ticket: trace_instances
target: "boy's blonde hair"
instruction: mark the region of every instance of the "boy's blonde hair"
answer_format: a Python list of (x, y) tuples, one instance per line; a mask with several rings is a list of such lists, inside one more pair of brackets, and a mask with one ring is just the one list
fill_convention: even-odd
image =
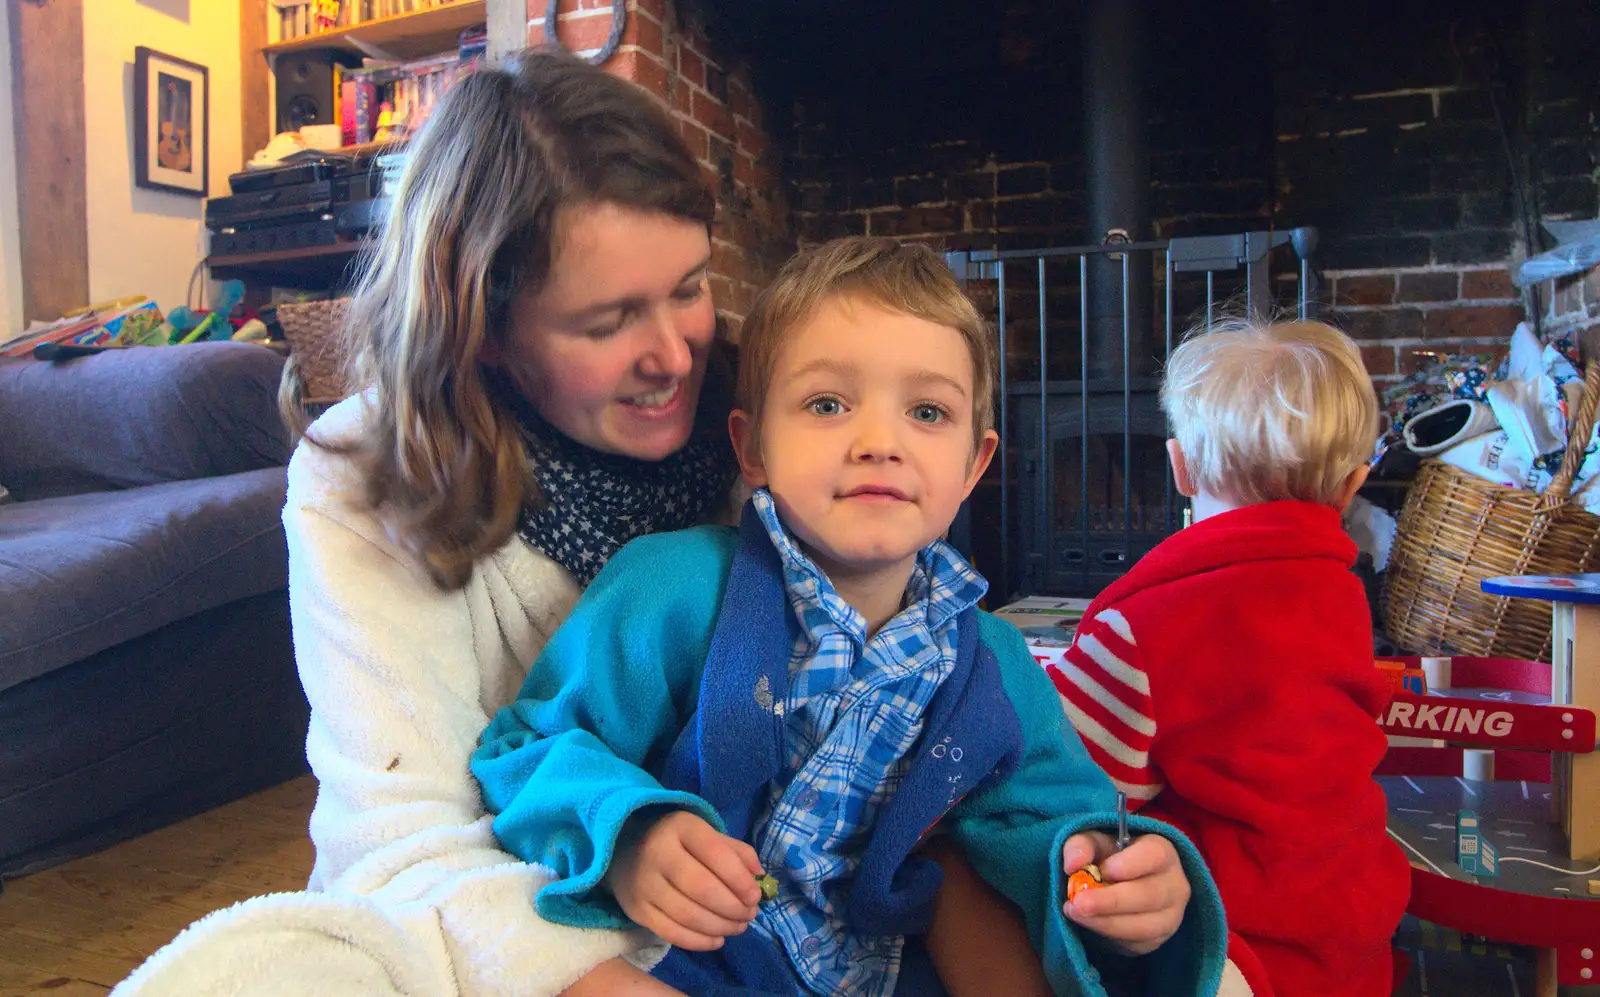
[(1379, 428), (1375, 392), (1356, 345), (1341, 331), (1320, 322), (1258, 322), (1245, 318), (1215, 322), (1210, 331), (1192, 333), (1169, 359), (1161, 392), (1162, 404), (1197, 488), (1239, 504), (1288, 499), (1335, 505), (1348, 476), (1370, 459)]
[(983, 319), (940, 255), (924, 245), (899, 243), (889, 238), (844, 237), (801, 252), (785, 264), (771, 284), (759, 294), (742, 326), (736, 404), (751, 418), (753, 430), (759, 432), (761, 411), (784, 338), (805, 323), (825, 301), (845, 295), (891, 310), (958, 331), (970, 351), (974, 369), (973, 396), (975, 445), (992, 426), (994, 385), (998, 363), (998, 348)]

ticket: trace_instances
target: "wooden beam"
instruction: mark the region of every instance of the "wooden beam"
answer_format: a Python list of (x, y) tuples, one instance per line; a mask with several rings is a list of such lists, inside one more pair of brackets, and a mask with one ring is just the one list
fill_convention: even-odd
[[(1600, 709), (1600, 605), (1559, 603), (1554, 606), (1554, 669), (1566, 677), (1564, 703), (1592, 710)], [(1560, 796), (1564, 804), (1563, 824), (1568, 838), (1570, 860), (1590, 863), (1600, 859), (1600, 752), (1556, 756), (1564, 763), (1553, 773), (1553, 782), (1559, 773), (1561, 779)]]
[(526, 48), (528, 44), (528, 0), (487, 0), (487, 55), (490, 60), (498, 60), (511, 53)]
[(271, 137), (272, 109), (269, 105), (270, 92), (269, 67), (261, 49), (268, 43), (268, 0), (240, 0), (241, 72), (241, 99), (242, 153), (246, 162), (257, 151), (265, 147)]
[(10, 25), (22, 285), (25, 321), (58, 318), (64, 311), (89, 304), (84, 77), (83, 0), (28, 0), (8, 4)]

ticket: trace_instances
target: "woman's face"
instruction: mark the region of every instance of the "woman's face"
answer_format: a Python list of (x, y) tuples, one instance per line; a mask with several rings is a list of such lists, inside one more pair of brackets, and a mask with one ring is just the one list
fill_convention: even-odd
[(552, 267), (545, 285), (536, 293), (523, 292), (512, 301), (510, 339), (499, 361), (544, 419), (571, 439), (597, 450), (647, 460), (661, 460), (683, 447), (691, 433), (716, 320), (707, 282), (711, 243), (704, 224), (605, 203), (577, 207), (558, 216)]

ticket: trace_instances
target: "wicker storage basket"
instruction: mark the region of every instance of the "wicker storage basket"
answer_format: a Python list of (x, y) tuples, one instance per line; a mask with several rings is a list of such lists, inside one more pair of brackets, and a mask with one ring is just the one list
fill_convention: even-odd
[(1549, 489), (1542, 495), (1495, 484), (1435, 459), (1423, 463), (1402, 510), (1387, 572), (1386, 629), (1393, 642), (1415, 653), (1449, 652), (1468, 655), (1550, 661), (1551, 603), (1485, 594), (1479, 584), (1487, 577), (1588, 572), (1600, 561), (1600, 518), (1567, 501), (1600, 407), (1600, 359), (1588, 362), (1583, 396), (1569, 427), (1570, 445)]
[(277, 319), (289, 344), (297, 375), (302, 381), (304, 402), (313, 404), (337, 402), (349, 393), (345, 385), (345, 367), (347, 352), (343, 334), (343, 326), (347, 298), (312, 302), (280, 304), (277, 308)]

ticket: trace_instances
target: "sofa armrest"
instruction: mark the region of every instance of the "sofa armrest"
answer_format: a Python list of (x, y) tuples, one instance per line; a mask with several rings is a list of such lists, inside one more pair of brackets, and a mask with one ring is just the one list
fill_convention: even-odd
[(272, 350), (248, 343), (207, 342), (179, 346), (134, 347), (61, 362), (45, 362), (24, 358), (0, 360), (0, 481), (18, 501), (200, 478), (286, 464), (293, 444), (276, 408), (276, 396), (284, 359)]

